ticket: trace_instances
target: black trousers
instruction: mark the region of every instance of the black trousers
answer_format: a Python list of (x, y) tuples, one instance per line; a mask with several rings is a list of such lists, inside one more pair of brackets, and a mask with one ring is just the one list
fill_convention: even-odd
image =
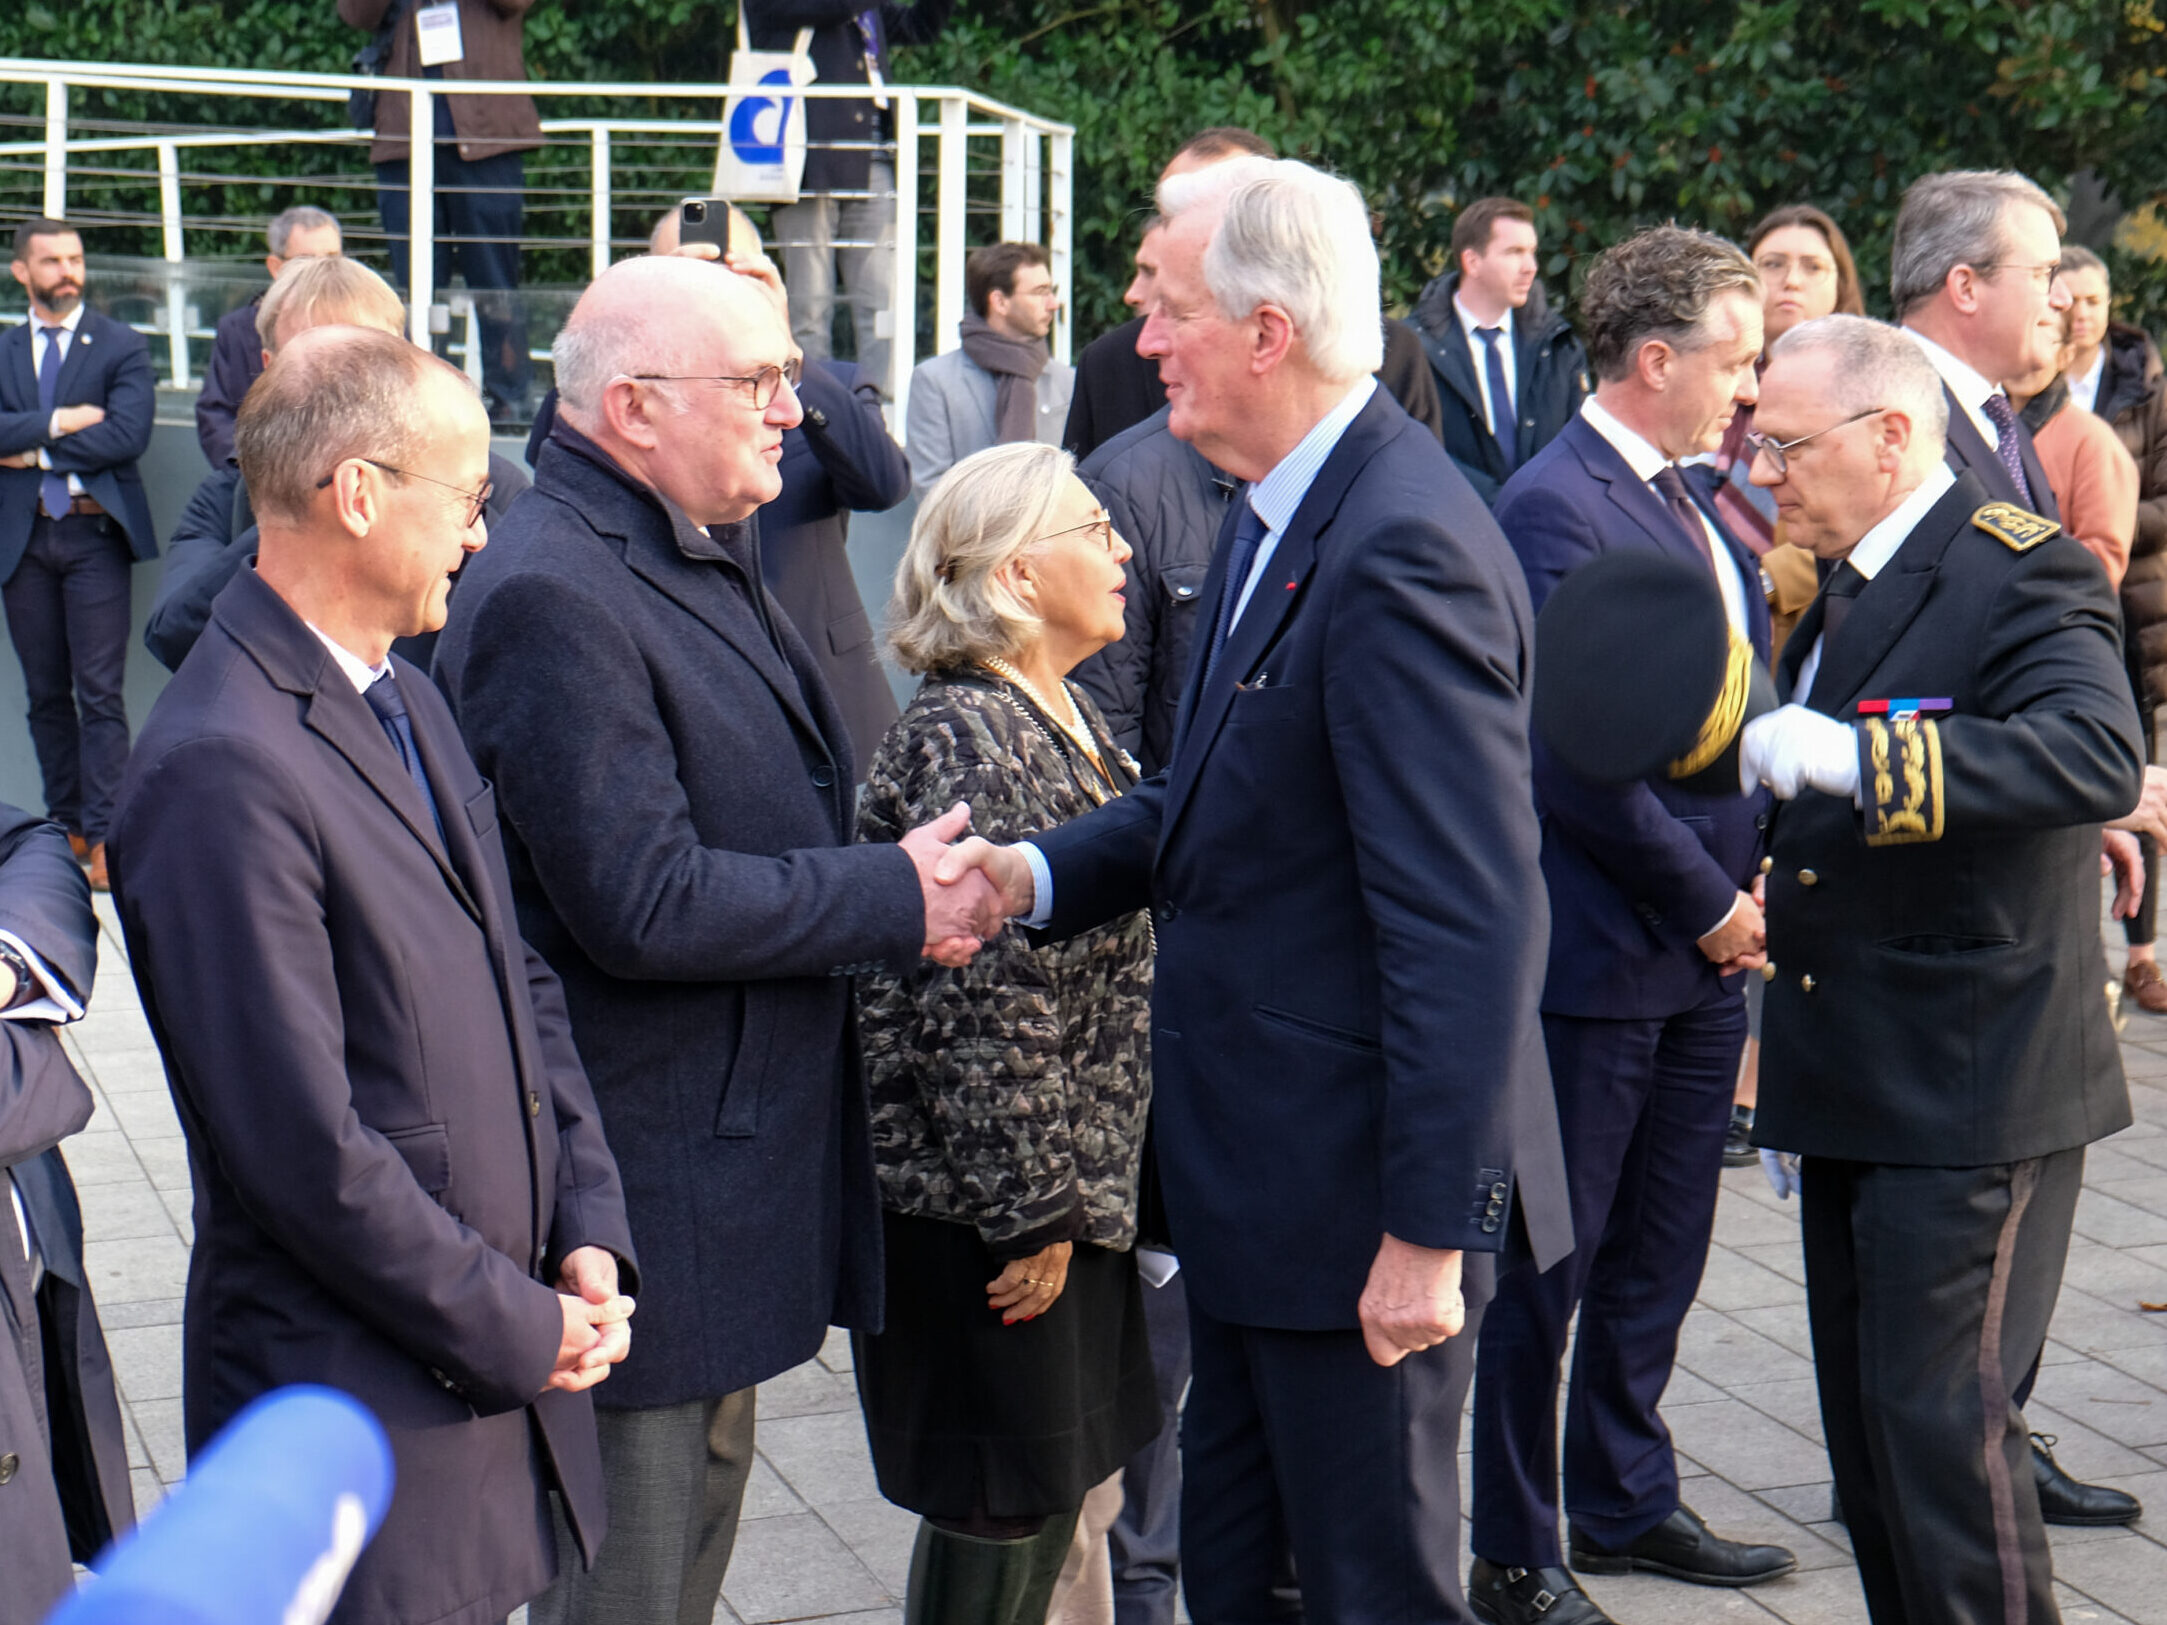
[(1158, 1287), (1143, 1285), (1142, 1300), (1163, 1423), (1161, 1432), (1132, 1456), (1123, 1471), (1125, 1506), (1109, 1533), (1116, 1625), (1174, 1625), (1180, 1568), (1180, 1458), (1181, 1406), (1191, 1375), (1186, 1288), (1179, 1276)]
[[(483, 354), (483, 385), (488, 394), (507, 406), (523, 408), (531, 392), (525, 307), (512, 291), (521, 285), (520, 242), (523, 218), (523, 154), (515, 152), (472, 161), (460, 157), (456, 144), (439, 139), (435, 147), (434, 286), (442, 294), (455, 265), (474, 295)], [(376, 164), (382, 223), (387, 236), (395, 284), (408, 287), (411, 210), (408, 162)]]
[(94, 844), (105, 840), (130, 743), (123, 688), (129, 630), (132, 552), (119, 524), (105, 515), (73, 514), (54, 519), (35, 517), (24, 557), (0, 591), (8, 627), (26, 682), (29, 730), (41, 770), (48, 816)]
[[(1289, 1331), (1220, 1322), (1189, 1297), (1193, 1378), (1182, 1427), (1182, 1579), (1191, 1618), (1199, 1625), (1302, 1619), (1321, 1625), (1458, 1625), (1470, 1619), (1461, 1587), (1458, 1452), (1459, 1424), (1474, 1368), (1473, 1345), (1494, 1284), (1494, 1258), (1468, 1253), (1463, 1274), (1466, 1322), (1463, 1334), (1387, 1368), (1371, 1362), (1359, 1330)], [(1298, 1602), (1284, 1588), (1285, 1554), (1290, 1545), (1300, 1586)]]
[(1901, 1167), (1809, 1157), (1803, 1164), (1802, 1228), (1816, 1373), (1829, 1454), (1871, 1617), (1876, 1625), (2022, 1625), (2056, 1620), (2050, 1553), (2033, 1480), (2026, 1423), (2012, 1395), (2041, 1352), (2060, 1283), (2084, 1166), (2078, 1148), (2016, 1163), (1978, 1168)]
[(1666, 1018), (1610, 1020), (1544, 1015), (1543, 1023), (1557, 1103), (1574, 1225), (1574, 1251), (1546, 1272), (1518, 1269), (1501, 1280), (1479, 1346), (1472, 1451), (1473, 1552), (1498, 1565), (1534, 1568), (1563, 1565), (1559, 1536), (1560, 1464), (1558, 1388), (1563, 1357), (1578, 1314), (1562, 1453), (1563, 1501), (1573, 1524), (1610, 1547), (1626, 1543), (1675, 1512), (1680, 1501), (1675, 1453), (1658, 1405), (1671, 1377), (1680, 1332), (1705, 1268), (1746, 1016), (1742, 996)]

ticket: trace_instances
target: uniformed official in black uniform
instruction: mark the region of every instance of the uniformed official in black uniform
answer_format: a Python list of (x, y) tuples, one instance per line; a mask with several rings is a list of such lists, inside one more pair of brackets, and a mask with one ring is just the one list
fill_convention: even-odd
[(2096, 561), (2050, 522), (2000, 501), (1942, 463), (1947, 408), (1939, 380), (1914, 345), (1881, 324), (1842, 315), (1796, 327), (1774, 349), (1757, 410), (1753, 478), (1779, 501), (1787, 537), (1839, 563), (1789, 643), (1777, 677), (1781, 708), (1746, 725), (1741, 771), (1781, 797), (1765, 882), (1770, 963), (1757, 1143), (1802, 1154), (1803, 1235), (1817, 1375), (1829, 1452), (1872, 1617), (1879, 1623), (2055, 1621), (2052, 1576), (2023, 1417), (2010, 1395), (2040, 1353), (2060, 1281), (2087, 1145), (2129, 1124), (2131, 1113), (2103, 990), (2097, 883), (2101, 825), (2137, 804), (2144, 754), (2121, 660), (2116, 602)]

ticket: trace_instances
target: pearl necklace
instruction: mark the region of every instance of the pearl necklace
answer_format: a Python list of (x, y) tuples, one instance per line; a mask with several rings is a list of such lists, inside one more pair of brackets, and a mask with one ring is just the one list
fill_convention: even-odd
[(1006, 682), (1020, 690), (1040, 712), (1052, 721), (1086, 757), (1102, 779), (1112, 784), (1100, 752), (1085, 723), (1073, 696), (1063, 683), (1060, 693), (1066, 705), (1067, 717), (1063, 717), (1013, 664), (998, 656), (983, 658), (980, 663)]

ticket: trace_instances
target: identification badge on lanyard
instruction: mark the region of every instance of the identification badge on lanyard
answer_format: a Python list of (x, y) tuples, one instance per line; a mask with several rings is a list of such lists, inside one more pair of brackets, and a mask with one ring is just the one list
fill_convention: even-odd
[(420, 65), (426, 68), (459, 62), (463, 59), (463, 45), (457, 0), (435, 0), (419, 8), (415, 14), (418, 33), (418, 54)]

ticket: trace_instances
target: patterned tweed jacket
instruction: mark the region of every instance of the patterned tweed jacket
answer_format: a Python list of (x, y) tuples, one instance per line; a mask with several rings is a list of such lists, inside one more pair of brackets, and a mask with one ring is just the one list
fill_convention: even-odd
[[(1135, 1241), (1137, 1188), (1149, 1098), (1150, 924), (1142, 911), (1064, 942), (1034, 947), (1011, 927), (959, 971), (926, 961), (908, 974), (861, 977), (860, 1026), (873, 1116), (873, 1142), (885, 1204), (899, 1212), (973, 1224), (996, 1257), (1015, 1259), (1067, 1239), (1124, 1251)], [(871, 762), (857, 829), (861, 840), (890, 841), (963, 799), (973, 808), (972, 831), (1000, 843), (1021, 838), (1086, 812), (1110, 791), (1075, 745), (1015, 687), (975, 671), (929, 678), (887, 734)], [(1120, 792), (1135, 781), (1091, 698), (1068, 684)]]

